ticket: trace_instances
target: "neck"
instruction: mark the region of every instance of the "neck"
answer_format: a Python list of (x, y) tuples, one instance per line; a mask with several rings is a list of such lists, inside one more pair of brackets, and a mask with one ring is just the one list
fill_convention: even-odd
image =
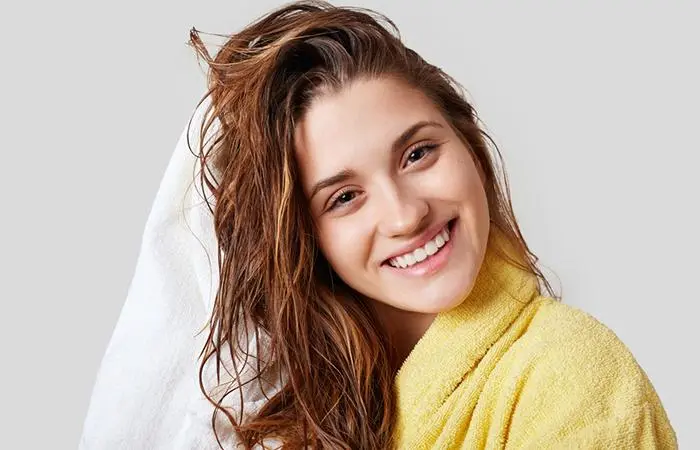
[(437, 314), (431, 313), (424, 313), (402, 310), (378, 301), (371, 301), (380, 323), (386, 332), (394, 349), (394, 359), (392, 362), (392, 366), (398, 369), (414, 347), (432, 323)]

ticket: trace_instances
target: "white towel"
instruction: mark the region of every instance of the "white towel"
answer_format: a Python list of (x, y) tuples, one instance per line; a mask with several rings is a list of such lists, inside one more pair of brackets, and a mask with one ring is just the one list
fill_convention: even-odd
[[(219, 449), (210, 425), (213, 408), (200, 391), (198, 383), (199, 355), (209, 330), (200, 331), (207, 325), (218, 283), (217, 250), (211, 214), (203, 200), (198, 180), (193, 182), (200, 163), (188, 147), (186, 126), (181, 135), (162, 180), (146, 224), (134, 275), (121, 313), (101, 363), (85, 421), (79, 449), (127, 449)], [(207, 102), (195, 110), (190, 131), (190, 144), (197, 154), (199, 129)], [(251, 412), (265, 401), (259, 391), (246, 391), (243, 400)], [(224, 448), (235, 448), (235, 439), (228, 435)], [(253, 349), (256, 343), (250, 342), (249, 349)], [(238, 395), (231, 395), (233, 403)]]

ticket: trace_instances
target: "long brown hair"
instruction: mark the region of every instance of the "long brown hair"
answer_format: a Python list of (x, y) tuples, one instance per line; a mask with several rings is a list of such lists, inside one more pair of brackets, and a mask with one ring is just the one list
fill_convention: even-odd
[[(260, 18), (229, 38), (212, 58), (195, 28), (190, 31), (190, 43), (208, 66), (208, 90), (203, 99), (209, 102), (199, 136), (209, 135), (215, 129), (214, 138), (202, 143), (198, 153), (202, 169), (199, 180), (214, 194), (214, 227), (219, 246), (218, 260), (220, 279), (200, 368), (200, 388), (215, 407), (212, 423), (216, 435), (216, 413), (223, 413), (247, 449), (271, 436), (292, 447), (372, 449), (391, 447), (394, 408), (392, 347), (366, 301), (337, 277), (317, 247), (307, 203), (300, 186), (293, 148), (294, 126), (316, 96), (339, 89), (359, 77), (397, 76), (428, 95), (472, 152), (484, 172), (491, 225), (506, 235), (528, 264), (515, 263), (537, 276), (551, 296), (556, 296), (536, 264), (538, 259), (528, 248), (515, 220), (508, 184), (499, 150), (483, 128), (461, 85), (402, 43), (397, 26), (387, 17), (368, 9), (339, 7), (320, 1), (301, 1), (284, 6)], [(253, 379), (261, 380), (264, 372), (275, 365), (280, 371), (281, 389), (245, 420), (235, 416), (222, 404), (225, 397), (252, 381), (240, 378), (241, 353), (246, 357), (251, 332), (260, 344), (260, 333), (269, 338), (255, 353), (268, 355), (256, 360)], [(234, 365), (232, 384), (215, 398), (204, 385), (202, 373), (208, 360), (215, 358), (218, 379), (222, 351), (227, 345)]]

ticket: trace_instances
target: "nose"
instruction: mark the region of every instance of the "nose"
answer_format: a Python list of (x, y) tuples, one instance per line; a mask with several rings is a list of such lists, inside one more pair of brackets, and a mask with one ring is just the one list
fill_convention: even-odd
[(402, 189), (395, 184), (387, 184), (381, 192), (381, 199), (378, 203), (378, 230), (383, 236), (392, 237), (411, 235), (423, 229), (425, 219), (429, 211), (429, 206), (427, 202), (416, 193), (409, 189)]

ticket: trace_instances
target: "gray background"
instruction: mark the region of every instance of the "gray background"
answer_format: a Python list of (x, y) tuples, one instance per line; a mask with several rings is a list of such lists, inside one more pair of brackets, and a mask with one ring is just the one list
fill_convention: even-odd
[[(698, 2), (544, 2), (401, 2), (397, 0), (352, 2), (384, 12), (398, 24), (407, 44), (463, 82), (504, 155), (512, 185), (514, 205), (525, 235), (537, 255), (561, 280), (565, 302), (582, 308), (613, 329), (630, 348), (655, 385), (684, 448), (700, 448), (696, 408), (700, 400), (697, 368), (699, 239), (698, 196), (700, 74)], [(0, 271), (2, 370), (2, 448), (76, 448), (97, 369), (123, 303), (133, 272), (145, 221), (160, 180), (176, 142), (204, 88), (203, 73), (186, 43), (189, 27), (222, 34), (234, 31), (281, 2), (200, 1), (92, 2), (71, 0), (62, 2), (20, 2), (3, 7), (1, 88), (2, 120)]]

